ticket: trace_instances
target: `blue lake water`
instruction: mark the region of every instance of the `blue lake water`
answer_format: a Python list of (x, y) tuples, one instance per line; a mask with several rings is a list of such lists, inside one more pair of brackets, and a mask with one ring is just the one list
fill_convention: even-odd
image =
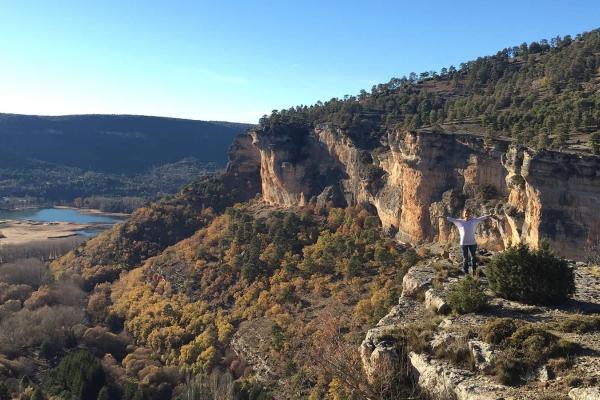
[(9, 211), (0, 210), (0, 220), (10, 219), (15, 220), (29, 220), (39, 222), (66, 222), (84, 224), (98, 224), (98, 227), (79, 231), (77, 233), (82, 236), (88, 237), (92, 237), (98, 234), (105, 228), (116, 223), (123, 221), (123, 217), (111, 215), (86, 213), (80, 210), (67, 208), (45, 208), (43, 209), (36, 209)]

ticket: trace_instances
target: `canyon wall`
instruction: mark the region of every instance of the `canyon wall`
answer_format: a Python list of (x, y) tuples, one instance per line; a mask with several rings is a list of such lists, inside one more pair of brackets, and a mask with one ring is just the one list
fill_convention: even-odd
[(539, 151), (513, 146), (503, 140), (488, 140), (469, 134), (455, 134), (421, 131), (396, 130), (389, 133), (380, 147), (373, 151), (360, 150), (343, 131), (323, 123), (306, 135), (301, 142), (280, 132), (276, 135), (258, 130), (249, 133), (260, 157), (260, 181), (263, 199), (269, 203), (287, 207), (304, 206), (311, 202), (321, 206), (328, 202), (341, 206), (368, 203), (376, 209), (384, 227), (399, 240), (416, 244), (431, 241), (456, 242), (456, 230), (442, 216), (458, 216), (466, 206), (478, 214), (492, 214), (492, 218), (481, 225), (479, 235), (480, 245), (497, 250), (509, 244), (523, 242), (535, 247), (543, 239), (547, 239), (559, 254), (575, 259), (583, 259), (586, 242), (600, 226), (600, 214), (596, 203), (600, 196), (600, 158), (548, 151)]

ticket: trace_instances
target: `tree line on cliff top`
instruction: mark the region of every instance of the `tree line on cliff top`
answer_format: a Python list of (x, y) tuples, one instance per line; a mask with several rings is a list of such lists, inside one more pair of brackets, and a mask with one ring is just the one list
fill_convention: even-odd
[(574, 36), (568, 36), (542, 40), (500, 50), (495, 55), (487, 56), (436, 71), (428, 71), (392, 79), (387, 83), (373, 85), (370, 92), (363, 90), (356, 96), (346, 96), (308, 106), (302, 105), (284, 110), (276, 110), (260, 119), (260, 126), (266, 130), (309, 129), (320, 123), (331, 123), (344, 129), (357, 145), (366, 148), (376, 147), (381, 136), (388, 130), (399, 126), (414, 129), (460, 123), (481, 125), (488, 135), (508, 137), (518, 143), (538, 148), (565, 148), (571, 145), (579, 145), (596, 154), (600, 153), (600, 98), (597, 94), (600, 59), (600, 29)]

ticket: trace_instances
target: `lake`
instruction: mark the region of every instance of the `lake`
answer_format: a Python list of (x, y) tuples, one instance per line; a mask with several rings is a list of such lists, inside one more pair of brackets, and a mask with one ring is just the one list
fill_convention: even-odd
[(43, 209), (11, 210), (12, 211), (0, 210), (0, 220), (28, 220), (38, 222), (65, 222), (83, 224), (98, 224), (98, 229), (92, 229), (80, 230), (76, 232), (81, 236), (90, 237), (94, 236), (99, 233), (106, 227), (122, 221), (126, 218), (118, 215), (87, 213), (83, 210), (67, 208), (45, 208)]

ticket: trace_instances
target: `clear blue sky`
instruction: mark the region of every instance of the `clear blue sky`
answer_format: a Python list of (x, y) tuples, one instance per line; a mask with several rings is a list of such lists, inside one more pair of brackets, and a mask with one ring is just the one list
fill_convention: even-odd
[(0, 112), (39, 114), (111, 113), (156, 115), (202, 119), (254, 122), (262, 115), (272, 110), (352, 94), (395, 76), (453, 65), (523, 42), (595, 29), (600, 26), (600, 5), (597, 0), (585, 1), (505, 1), (318, 1), (126, 1), (58, 1), (0, 0)]

